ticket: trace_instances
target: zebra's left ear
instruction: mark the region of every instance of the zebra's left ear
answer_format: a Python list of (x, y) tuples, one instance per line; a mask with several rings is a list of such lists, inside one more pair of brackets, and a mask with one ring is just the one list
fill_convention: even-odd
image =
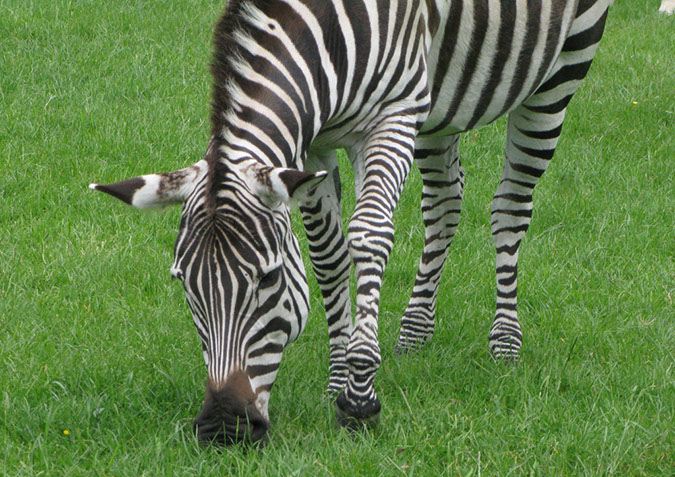
[(294, 169), (280, 168), (262, 166), (260, 167), (250, 167), (247, 171), (247, 175), (249, 179), (249, 184), (255, 192), (266, 202), (272, 204), (280, 201), (288, 204), (305, 202), (319, 185), (327, 176), (327, 171), (311, 172), (305, 172)]
[(128, 204), (141, 209), (160, 207), (182, 203), (193, 189), (195, 185), (206, 173), (207, 166), (205, 161), (201, 161), (188, 168), (167, 173), (144, 175), (108, 185), (90, 184), (89, 189), (104, 192)]

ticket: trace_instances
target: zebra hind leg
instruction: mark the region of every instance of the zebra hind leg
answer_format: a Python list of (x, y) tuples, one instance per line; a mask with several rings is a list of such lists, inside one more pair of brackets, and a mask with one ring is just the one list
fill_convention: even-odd
[(451, 242), (458, 226), (464, 185), (464, 177), (459, 156), (459, 135), (444, 137), (418, 137), (416, 142), (415, 159), (422, 176), (423, 183), (422, 202), (421, 206), (425, 228), (425, 242), (411, 298), (401, 321), (400, 335), (395, 350), (399, 354), (406, 353), (418, 348), (431, 339), (434, 331), (435, 309), (438, 287)]
[(606, 15), (606, 5), (599, 4), (580, 15), (572, 26), (572, 34), (565, 43), (562, 51), (548, 77), (532, 96), (509, 115), (506, 155), (502, 178), (492, 204), (491, 224), (493, 239), (496, 249), (496, 266), (497, 300), (495, 317), (489, 337), (489, 345), (494, 356), (511, 362), (517, 362), (523, 338), (517, 315), (517, 270), (519, 246), (529, 226), (532, 214), (532, 192), (538, 180), (545, 171), (554, 153), (562, 128), (567, 106), (589, 69), (603, 31)]
[(509, 362), (517, 362), (522, 342), (522, 334), (517, 313), (517, 271), (519, 247), (531, 221), (533, 205), (532, 200), (533, 190), (538, 180), (544, 173), (555, 150), (564, 117), (565, 110), (538, 111), (537, 107), (530, 104), (540, 102), (535, 95), (531, 100), (514, 111), (509, 116), (506, 156), (502, 177), (492, 204), (491, 219), (492, 236), (496, 249), (496, 275), (497, 295), (495, 316), (489, 337), (489, 344), (494, 357)]
[(316, 278), (323, 296), (328, 329), (330, 350), (329, 367), (330, 375), (327, 389), (328, 395), (336, 396), (346, 385), (348, 373), (346, 361), (346, 350), (351, 334), (351, 309), (349, 288), (350, 260), (345, 236), (343, 232), (341, 218), (341, 186), (339, 172), (335, 152), (325, 156), (309, 155), (306, 164), (306, 169), (314, 171), (329, 170), (329, 176), (315, 191), (310, 202), (299, 205), (302, 215), (308, 240), (310, 256)]

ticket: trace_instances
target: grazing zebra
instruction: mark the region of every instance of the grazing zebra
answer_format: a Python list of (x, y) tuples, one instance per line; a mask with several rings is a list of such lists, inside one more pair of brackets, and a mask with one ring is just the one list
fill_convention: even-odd
[[(337, 420), (347, 426), (372, 423), (379, 415), (380, 403), (372, 383), (381, 360), (378, 339), (378, 312), (381, 281), (395, 235), (391, 217), (414, 158), (423, 178), (422, 211), (426, 239), (411, 299), (402, 318), (397, 350), (404, 353), (430, 340), (434, 327), (435, 303), (442, 269), (459, 220), (464, 178), (458, 152), (459, 133), (485, 125), (508, 113), (508, 134), (503, 174), (492, 204), (492, 232), (496, 249), (497, 307), (488, 342), (495, 356), (515, 361), (522, 341), (516, 310), (518, 248), (531, 220), (533, 188), (551, 160), (562, 128), (566, 107), (588, 71), (604, 27), (609, 0), (230, 0), (214, 34), (212, 137), (204, 158), (189, 168), (169, 173), (148, 175), (109, 185), (90, 185), (137, 207), (184, 204), (171, 273), (182, 281), (195, 324), (202, 341), (208, 376), (204, 406), (194, 425), (200, 440), (263, 442), (269, 425), (268, 400), (285, 346), (300, 334), (308, 317), (308, 285), (296, 239), (291, 230), (288, 204), (299, 203), (308, 237), (311, 261), (324, 299), (330, 344), (330, 390), (336, 393)], [(345, 148), (355, 170), (356, 205), (345, 237), (341, 224), (341, 188), (335, 149)], [(353, 264), (358, 297), (352, 322), (348, 278)]]

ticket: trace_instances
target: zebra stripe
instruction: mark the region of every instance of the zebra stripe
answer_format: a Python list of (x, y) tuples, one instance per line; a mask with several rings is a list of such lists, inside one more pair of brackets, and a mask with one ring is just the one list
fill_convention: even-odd
[[(411, 300), (402, 319), (398, 350), (403, 352), (428, 340), (432, 334), (437, 291), (448, 248), (458, 224), (464, 180), (459, 159), (457, 133), (488, 123), (511, 112), (504, 174), (492, 206), (492, 229), (496, 247), (497, 308), (489, 343), (495, 355), (516, 359), (523, 338), (517, 318), (517, 262), (519, 245), (530, 223), (532, 190), (553, 156), (567, 104), (588, 70), (604, 24), (607, 2), (565, 0), (556, 2), (479, 0), (459, 2), (268, 2), (245, 2), (245, 28), (233, 36), (244, 41), (241, 49), (227, 58), (237, 58), (229, 83), (228, 102), (219, 103), (214, 95), (214, 116), (223, 120), (213, 132), (220, 140), (221, 159), (235, 165), (253, 160), (267, 164), (337, 171), (334, 156), (319, 151), (345, 146), (355, 168), (357, 204), (345, 240), (341, 228), (339, 180), (334, 177), (302, 208), (313, 266), (323, 294), (331, 346), (329, 390), (336, 391), (346, 385), (337, 405), (350, 416), (364, 417), (379, 406), (372, 382), (380, 361), (377, 321), (382, 274), (393, 244), (392, 214), (414, 156), (424, 179), (422, 212), (426, 229), (425, 245)], [(356, 316), (352, 325), (348, 296), (348, 254), (357, 276)], [(232, 135), (233, 124), (248, 133)]]
[[(609, 0), (356, 0), (231, 0), (217, 25), (214, 40), (211, 144), (197, 175), (180, 171), (155, 178), (140, 178), (110, 186), (93, 186), (137, 205), (164, 200), (167, 191), (185, 200), (172, 273), (181, 278), (206, 355), (210, 387), (198, 422), (213, 430), (212, 400), (231, 395), (232, 382), (249, 389), (238, 394), (245, 401), (256, 395), (256, 408), (267, 420), (267, 403), (284, 347), (303, 330), (309, 305), (307, 284), (296, 238), (291, 234), (288, 204), (300, 204), (314, 270), (324, 299), (330, 346), (329, 392), (340, 392), (336, 402), (339, 421), (348, 425), (375, 417), (381, 408), (373, 384), (381, 359), (378, 338), (379, 301), (382, 278), (394, 239), (392, 216), (414, 159), (423, 179), (422, 210), (426, 237), (410, 302), (402, 318), (397, 350), (403, 353), (430, 340), (434, 329), (435, 303), (448, 249), (459, 223), (464, 179), (459, 153), (459, 134), (509, 114), (506, 151), (502, 177), (492, 204), (491, 225), (496, 251), (496, 313), (488, 341), (495, 356), (516, 360), (523, 340), (517, 316), (517, 268), (519, 247), (532, 217), (532, 191), (554, 154), (569, 101), (587, 73), (604, 27)], [(342, 226), (340, 180), (335, 151), (344, 147), (354, 167), (356, 203), (345, 237)], [(356, 277), (355, 317), (351, 317), (349, 278), (351, 265)], [(227, 411), (241, 418), (245, 413), (239, 408)], [(233, 420), (222, 417), (231, 435)]]
[[(176, 260), (172, 266), (172, 273), (183, 280), (187, 298), (199, 335), (202, 340), (210, 380), (224, 384), (234, 369), (246, 369), (261, 411), (265, 417), (270, 390), (275, 379), (284, 346), (298, 336), (304, 325), (309, 305), (301, 257), (294, 240), (284, 240), (292, 234), (287, 214), (282, 210), (273, 211), (250, 193), (246, 194), (243, 181), (227, 170), (219, 180), (223, 186), (217, 190), (215, 210), (210, 211), (205, 205), (208, 191), (206, 179), (197, 185), (196, 193), (187, 200), (182, 215), (181, 231), (175, 245)], [(282, 257), (290, 257), (287, 270), (282, 270)], [(280, 250), (278, 245), (286, 243), (286, 249)]]

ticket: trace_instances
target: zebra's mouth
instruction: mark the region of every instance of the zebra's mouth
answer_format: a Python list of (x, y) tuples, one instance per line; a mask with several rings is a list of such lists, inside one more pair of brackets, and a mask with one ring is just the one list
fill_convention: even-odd
[(214, 444), (228, 446), (239, 444), (251, 445), (257, 449), (262, 449), (268, 442), (267, 430), (269, 429), (269, 424), (262, 419), (252, 419), (248, 416), (244, 418), (237, 418), (225, 420), (207, 421), (198, 417), (194, 422), (194, 431), (197, 436), (200, 443), (208, 445)]

